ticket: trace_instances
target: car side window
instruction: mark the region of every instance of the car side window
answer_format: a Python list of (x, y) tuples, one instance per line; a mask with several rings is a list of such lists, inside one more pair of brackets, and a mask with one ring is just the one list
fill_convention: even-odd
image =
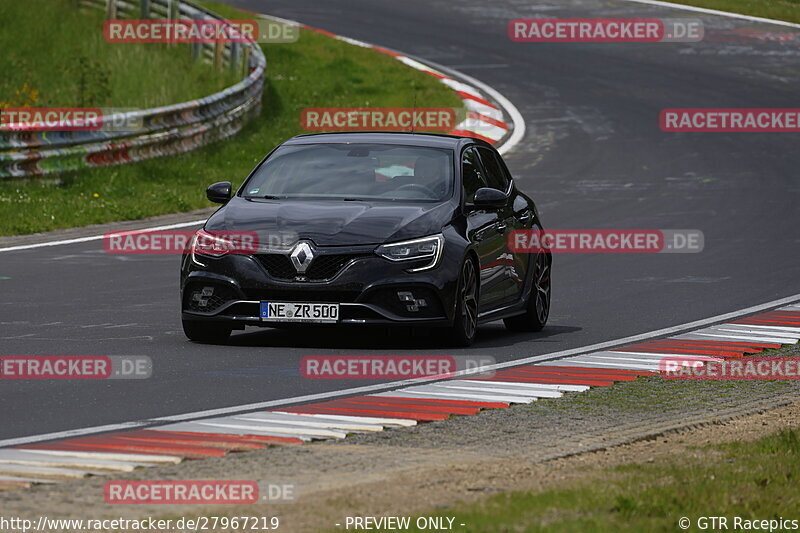
[(471, 203), (477, 190), (487, 186), (481, 173), (477, 155), (473, 148), (468, 148), (464, 153), (462, 159), (462, 167), (463, 185), (466, 203)]
[(497, 154), (493, 150), (481, 147), (478, 150), (487, 175), (486, 180), (489, 187), (500, 190), (504, 192), (508, 190), (510, 181), (505, 169)]

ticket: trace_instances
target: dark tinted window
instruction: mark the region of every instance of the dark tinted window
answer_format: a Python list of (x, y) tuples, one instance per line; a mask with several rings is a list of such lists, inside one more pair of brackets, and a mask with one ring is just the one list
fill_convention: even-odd
[(503, 166), (501, 161), (499, 161), (499, 157), (494, 151), (484, 148), (478, 148), (482, 162), (487, 174), (486, 178), (488, 186), (505, 192), (509, 186), (509, 179)]
[(288, 145), (278, 148), (256, 171), (244, 188), (244, 196), (320, 200), (357, 199), (383, 201), (409, 200), (414, 201), (440, 201), (452, 195), (454, 178), (453, 151), (436, 148), (382, 144), (331, 144)]
[(466, 202), (469, 203), (473, 200), (475, 192), (480, 188), (487, 186), (481, 174), (478, 159), (473, 149), (470, 148), (464, 152), (462, 160), (462, 171)]

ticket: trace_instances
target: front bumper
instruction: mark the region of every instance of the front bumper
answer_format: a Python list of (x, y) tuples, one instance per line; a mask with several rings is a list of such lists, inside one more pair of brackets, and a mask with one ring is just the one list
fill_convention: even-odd
[(426, 262), (392, 262), (375, 255), (373, 246), (329, 249), (319, 248), (323, 253), (352, 254), (353, 258), (327, 280), (303, 281), (280, 279), (269, 262), (255, 255), (230, 255), (215, 259), (203, 256), (193, 258), (189, 253), (183, 257), (181, 292), (182, 316), (185, 320), (223, 322), (239, 329), (247, 325), (273, 327), (279, 324), (260, 320), (260, 302), (267, 301), (340, 303), (340, 320), (336, 324), (448, 326), (452, 324), (458, 275), (463, 255), (454, 246), (446, 247), (437, 268), (410, 274), (409, 269), (421, 266)]

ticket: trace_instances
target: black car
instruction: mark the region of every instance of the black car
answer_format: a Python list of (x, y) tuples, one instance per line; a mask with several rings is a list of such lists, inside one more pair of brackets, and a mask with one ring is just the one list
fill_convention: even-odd
[(509, 231), (542, 228), (534, 202), (518, 189), (499, 153), (488, 143), (472, 138), (433, 134), (359, 132), (295, 136), (275, 149), (255, 168), (234, 196), (229, 182), (216, 183), (207, 190), (208, 199), (225, 205), (209, 218), (200, 234), (207, 238), (220, 232), (257, 232), (259, 247), (244, 254), (194, 247), (182, 257), (182, 325), (189, 340), (223, 343), (233, 330), (250, 326), (279, 326), (284, 323), (324, 323), (445, 327), (453, 344), (465, 347), (473, 342), (478, 324), (503, 319), (509, 330), (538, 331), (545, 325), (550, 309), (550, 253), (515, 253), (509, 245)]

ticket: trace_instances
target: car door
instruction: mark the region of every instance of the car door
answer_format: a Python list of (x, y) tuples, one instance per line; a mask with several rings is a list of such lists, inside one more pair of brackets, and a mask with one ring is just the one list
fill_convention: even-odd
[(484, 177), (485, 173), (474, 147), (469, 147), (462, 153), (462, 177), (463, 199), (466, 215), (468, 236), (471, 242), (475, 243), (480, 263), (480, 291), (479, 312), (495, 309), (505, 300), (507, 289), (506, 283), (507, 279), (502, 263), (507, 245), (504, 234), (498, 230), (501, 220), (499, 211), (470, 208), (476, 191), (488, 185)]
[(486, 147), (477, 147), (487, 185), (492, 188), (503, 191), (509, 197), (505, 206), (497, 210), (498, 219), (496, 225), (496, 231), (501, 237), (502, 248), (499, 252), (497, 263), (499, 267), (498, 275), (499, 279), (498, 284), (502, 289), (503, 295), (501, 299), (502, 303), (509, 303), (519, 299), (524, 288), (524, 270), (520, 273), (515, 255), (509, 245), (508, 238), (512, 230), (516, 229), (517, 223), (512, 203), (511, 193), (513, 189), (510, 178), (504, 165), (496, 151)]

